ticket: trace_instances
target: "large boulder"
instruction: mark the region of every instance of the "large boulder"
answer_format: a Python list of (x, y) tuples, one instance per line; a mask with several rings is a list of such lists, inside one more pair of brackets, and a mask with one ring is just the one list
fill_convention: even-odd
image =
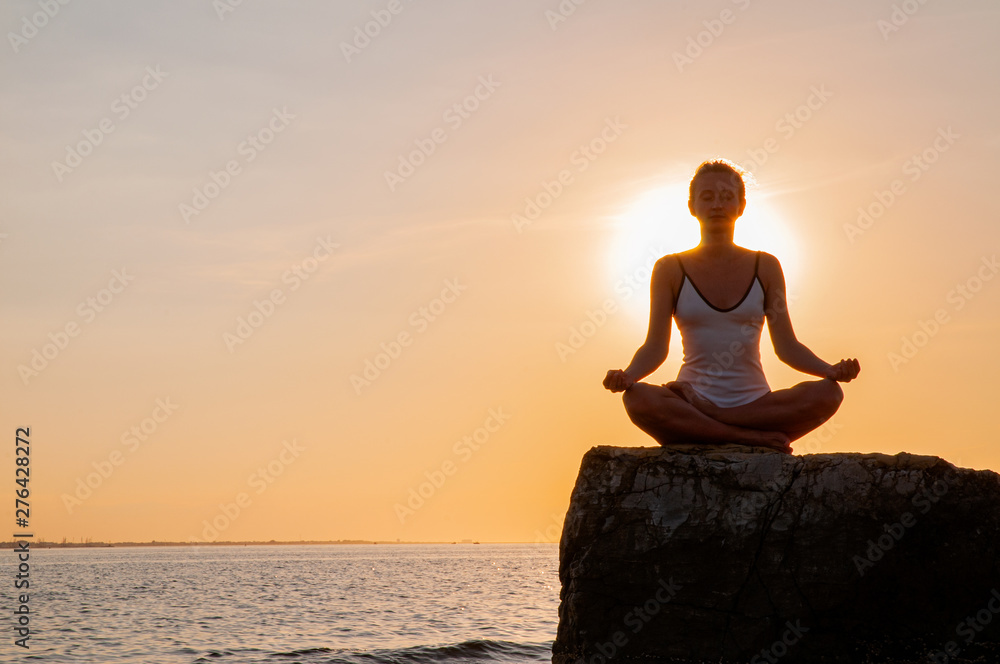
[(1000, 474), (959, 468), (935, 456), (841, 453), (792, 456), (761, 448), (732, 445), (680, 445), (660, 448), (594, 447), (584, 456), (563, 529), (560, 550), (561, 600), (558, 633), (553, 648), (553, 664), (623, 662), (834, 662), (895, 661), (948, 662), (1000, 660)]

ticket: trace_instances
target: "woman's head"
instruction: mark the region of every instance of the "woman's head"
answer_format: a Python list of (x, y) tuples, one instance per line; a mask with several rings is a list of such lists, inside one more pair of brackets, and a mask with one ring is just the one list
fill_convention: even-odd
[(748, 172), (729, 160), (718, 158), (701, 163), (692, 178), (689, 189), (689, 209), (691, 214), (703, 222), (713, 219), (727, 219), (733, 222), (742, 214), (746, 204), (746, 182), (753, 179)]
[(728, 176), (731, 183), (739, 193), (739, 198), (745, 201), (746, 186), (747, 182), (752, 180), (752, 175), (747, 171), (735, 163), (720, 157), (700, 163), (689, 185), (689, 201), (693, 201), (696, 193), (696, 184), (700, 176), (710, 173), (716, 173)]

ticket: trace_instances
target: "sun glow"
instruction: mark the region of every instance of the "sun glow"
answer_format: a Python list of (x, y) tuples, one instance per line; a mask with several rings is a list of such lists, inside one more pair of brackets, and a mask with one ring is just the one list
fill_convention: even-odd
[[(699, 222), (687, 211), (688, 187), (686, 183), (664, 186), (644, 193), (635, 200), (615, 219), (618, 233), (608, 256), (610, 277), (620, 304), (634, 318), (646, 320), (649, 312), (649, 280), (653, 264), (663, 255), (684, 251), (695, 247), (700, 241)], [(799, 271), (798, 248), (793, 231), (763, 196), (755, 196), (751, 190), (745, 212), (736, 223), (734, 238), (735, 244), (754, 250), (763, 250), (776, 256), (781, 263), (787, 283), (794, 283)]]

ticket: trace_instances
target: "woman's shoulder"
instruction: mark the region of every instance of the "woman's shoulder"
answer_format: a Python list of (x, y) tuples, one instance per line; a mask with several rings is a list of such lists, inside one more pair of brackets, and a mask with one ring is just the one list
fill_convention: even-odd
[(675, 292), (679, 290), (681, 282), (683, 278), (683, 269), (681, 264), (678, 259), (678, 253), (664, 255), (654, 263), (653, 270), (653, 279), (668, 286), (670, 291)]
[(784, 287), (784, 277), (782, 268), (779, 259), (772, 254), (764, 251), (759, 251), (757, 271), (757, 275), (765, 291), (769, 291), (774, 286)]
[(675, 277), (679, 279), (683, 272), (681, 260), (682, 253), (671, 253), (661, 257), (654, 263), (654, 272), (669, 277), (673, 280)]
[(760, 269), (772, 270), (776, 269), (780, 271), (781, 267), (779, 259), (772, 254), (765, 251), (760, 250), (756, 252), (758, 255), (758, 264)]

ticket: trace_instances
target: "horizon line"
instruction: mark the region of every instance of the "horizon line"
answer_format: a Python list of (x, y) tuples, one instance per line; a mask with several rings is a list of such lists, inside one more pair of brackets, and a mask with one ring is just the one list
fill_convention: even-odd
[(235, 541), (231, 540), (207, 542), (195, 541), (159, 541), (155, 540), (143, 542), (124, 541), (120, 542), (58, 542), (42, 540), (35, 541), (22, 538), (11, 540), (0, 541), (0, 548), (14, 548), (19, 541), (28, 541), (30, 546), (41, 548), (102, 548), (152, 546), (174, 546), (181, 547), (204, 546), (241, 546), (310, 545), (355, 545), (404, 544), (558, 544), (558, 542), (501, 541), (473, 540), (468, 539), (458, 540), (418, 541), (357, 539), (345, 540), (255, 540)]

